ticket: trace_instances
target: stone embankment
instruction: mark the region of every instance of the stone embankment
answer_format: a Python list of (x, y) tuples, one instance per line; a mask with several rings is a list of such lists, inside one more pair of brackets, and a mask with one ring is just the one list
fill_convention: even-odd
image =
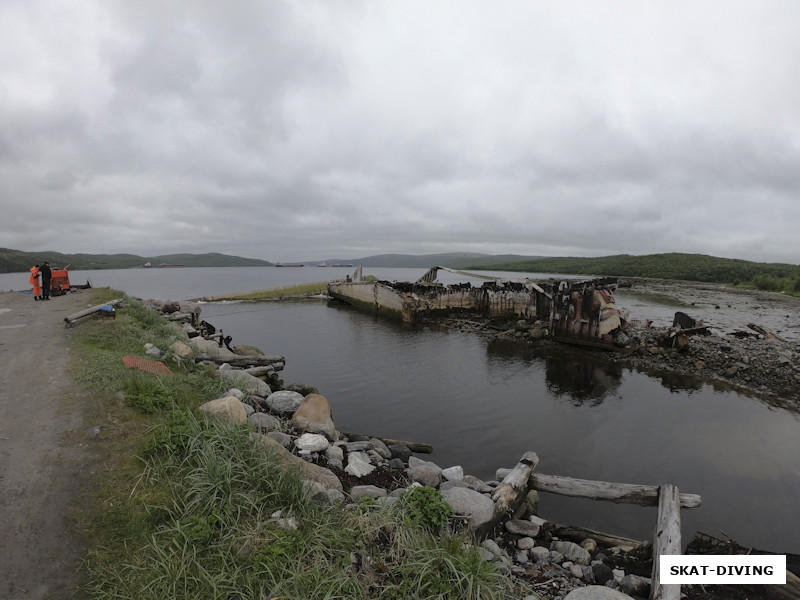
[[(556, 527), (538, 515), (538, 492), (531, 487), (533, 470), (538, 459), (532, 452), (526, 453), (514, 469), (498, 469), (496, 480), (484, 481), (466, 473), (459, 465), (444, 467), (414, 455), (415, 443), (338, 432), (327, 400), (312, 387), (299, 384), (286, 386), (278, 375), (286, 363), (281, 356), (267, 356), (250, 347), (227, 348), (221, 335), (211, 334), (209, 340), (203, 337), (198, 326), (199, 306), (195, 304), (147, 301), (146, 305), (163, 313), (166, 318), (180, 324), (189, 340), (174, 343), (169, 350), (173, 361), (183, 364), (198, 362), (216, 366), (220, 375), (231, 387), (224, 395), (201, 406), (200, 410), (236, 423), (251, 425), (253, 442), (274, 449), (284, 461), (300, 468), (312, 497), (321, 502), (351, 504), (365, 495), (386, 506), (395, 502), (409, 487), (423, 485), (436, 488), (453, 510), (452, 527), (471, 529), (481, 541), (480, 550), (486, 561), (495, 563), (502, 572), (525, 579), (544, 598), (578, 598), (613, 599), (648, 596), (651, 545), (637, 542), (625, 547), (582, 535), (574, 539), (561, 539), (553, 533)], [(147, 353), (159, 357), (161, 350), (150, 346)], [(282, 527), (296, 527), (290, 519), (283, 519)]]

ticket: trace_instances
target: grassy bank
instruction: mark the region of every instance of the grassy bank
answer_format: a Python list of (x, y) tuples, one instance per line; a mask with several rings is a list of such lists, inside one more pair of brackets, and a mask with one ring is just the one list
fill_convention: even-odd
[[(311, 499), (298, 474), (285, 468), (272, 454), (251, 441), (251, 430), (205, 418), (195, 410), (202, 402), (220, 396), (224, 390), (212, 367), (178, 367), (169, 354), (162, 358), (175, 374), (159, 377), (126, 369), (122, 364), (123, 355), (143, 356), (147, 341), (165, 351), (175, 339), (177, 330), (130, 298), (112, 321), (89, 320), (76, 328), (77, 377), (98, 392), (97, 418), (103, 425), (99, 440), (108, 456), (93, 493), (94, 510), (85, 523), (91, 547), (85, 591), (92, 598), (344, 599), (381, 598), (499, 599), (512, 589), (512, 581), (482, 560), (472, 538), (448, 531), (448, 508), (433, 488), (420, 488), (403, 496), (392, 509), (362, 501), (348, 506), (323, 504)], [(522, 597), (525, 591), (516, 589), (513, 597)]]
[(800, 296), (800, 265), (773, 263), (760, 263), (742, 260), (721, 258), (705, 255), (681, 253), (665, 253), (639, 256), (619, 255), (593, 258), (571, 257), (556, 257), (489, 265), (466, 267), (494, 270), (627, 277), (636, 277), (722, 283), (743, 288), (779, 292)]
[(313, 283), (296, 285), (249, 292), (218, 295), (206, 299), (214, 301), (233, 300), (251, 300), (249, 301), (288, 299), (305, 298), (327, 293), (327, 281)]

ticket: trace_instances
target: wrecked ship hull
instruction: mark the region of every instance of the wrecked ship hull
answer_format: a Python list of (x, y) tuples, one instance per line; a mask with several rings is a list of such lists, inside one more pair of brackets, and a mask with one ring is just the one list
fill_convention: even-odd
[(434, 267), (416, 283), (379, 281), (341, 281), (328, 283), (328, 294), (333, 298), (365, 311), (384, 315), (413, 324), (424, 319), (461, 312), (493, 318), (515, 318), (546, 322), (549, 336), (558, 341), (602, 348), (613, 348), (613, 334), (621, 328), (622, 322), (614, 304), (612, 291), (616, 285), (616, 279), (601, 279), (579, 283), (539, 284), (529, 280), (495, 280), (476, 287), (466, 283), (446, 286), (434, 283), (438, 267)]

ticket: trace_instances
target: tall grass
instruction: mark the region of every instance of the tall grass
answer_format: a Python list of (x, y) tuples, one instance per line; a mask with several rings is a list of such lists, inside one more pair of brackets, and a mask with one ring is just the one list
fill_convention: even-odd
[[(177, 331), (131, 300), (113, 322), (86, 323), (76, 343), (81, 358), (79, 373), (84, 382), (95, 387), (106, 400), (102, 410), (108, 420), (106, 467), (97, 483), (97, 515), (87, 528), (92, 549), (87, 559), (86, 594), (98, 600), (125, 599), (331, 599), (404, 598), (469, 600), (506, 598), (516, 585), (479, 556), (473, 539), (444, 530), (434, 535), (430, 526), (441, 522), (439, 512), (422, 511), (412, 502), (398, 502), (399, 508), (355, 505), (323, 504), (311, 499), (299, 473), (251, 439), (252, 431), (244, 426), (230, 426), (194, 412), (199, 403), (221, 393), (222, 385), (206, 369), (189, 369), (161, 379), (127, 370), (121, 363), (122, 355), (142, 353), (145, 341), (166, 349)], [(408, 510), (420, 510), (424, 519), (409, 518)], [(124, 390), (127, 405), (117, 398), (117, 390)]]

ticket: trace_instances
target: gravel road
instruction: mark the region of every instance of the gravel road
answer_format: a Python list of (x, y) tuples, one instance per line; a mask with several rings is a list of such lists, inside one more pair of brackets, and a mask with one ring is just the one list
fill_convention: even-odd
[(46, 301), (35, 302), (32, 295), (15, 292), (0, 293), (0, 440), (0, 577), (0, 597), (4, 600), (78, 598), (79, 562), (86, 550), (73, 528), (73, 511), (80, 503), (81, 494), (87, 487), (98, 459), (84, 418), (89, 407), (88, 394), (74, 383), (70, 371), (67, 337), (73, 330), (64, 328), (64, 317), (92, 305), (93, 290), (82, 290)]

